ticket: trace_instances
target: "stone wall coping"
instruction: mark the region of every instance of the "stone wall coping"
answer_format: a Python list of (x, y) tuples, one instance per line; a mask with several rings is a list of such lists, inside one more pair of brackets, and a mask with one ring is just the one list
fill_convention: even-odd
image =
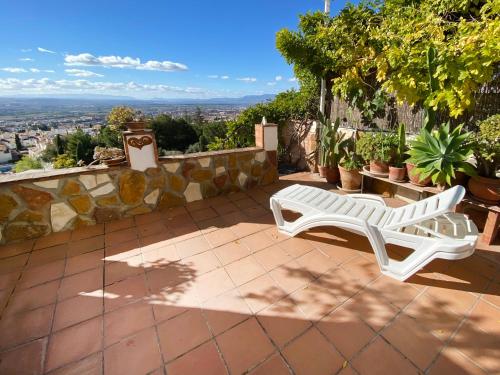
[[(130, 168), (125, 165), (116, 166), (96, 165), (94, 166), (47, 170), (0, 175), (0, 186), (3, 186), (14, 183), (21, 183), (36, 182), (58, 178), (69, 177), (79, 175), (99, 173), (106, 173), (124, 168)], [(159, 162), (162, 164), (170, 162), (219, 156), (223, 155), (238, 154), (252, 152), (265, 151), (261, 148), (257, 147), (249, 147), (245, 148), (215, 151), (165, 156), (159, 158)]]

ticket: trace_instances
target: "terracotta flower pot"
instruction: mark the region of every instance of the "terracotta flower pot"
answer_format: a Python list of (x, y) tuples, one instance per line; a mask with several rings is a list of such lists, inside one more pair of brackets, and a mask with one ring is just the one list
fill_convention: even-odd
[(382, 174), (390, 172), (389, 171), (389, 167), (388, 163), (378, 160), (370, 160), (370, 172)]
[(340, 178), (342, 186), (343, 189), (350, 190), (356, 190), (360, 188), (361, 186), (361, 177), (362, 177), (359, 170), (347, 170), (340, 166), (339, 165)]
[(451, 180), (451, 186), (461, 185), (465, 187), (466, 185), (467, 187), (468, 179), (469, 175), (468, 177), (464, 172), (457, 171), (456, 173), (455, 171), (455, 178)]
[(417, 173), (413, 173), (411, 172), (415, 166), (416, 165), (410, 164), (412, 163), (407, 163), (406, 166), (409, 178), (411, 183), (417, 186), (428, 186), (431, 182), (432, 181), (430, 177), (427, 178), (423, 180), (420, 179), (420, 175)]
[(127, 129), (130, 131), (135, 132), (139, 131), (144, 130), (146, 126), (146, 122), (144, 121), (131, 121), (126, 123)]
[(339, 169), (338, 167), (327, 167), (325, 176), (328, 183), (335, 184), (339, 181), (340, 178)]
[(492, 204), (496, 204), (500, 203), (500, 179), (496, 179), (483, 177), (479, 176), (473, 176), (469, 179), (468, 186), (470, 191), (475, 198), (486, 203)]
[(323, 178), (327, 177), (326, 176), (327, 171), (328, 167), (329, 166), (325, 166), (319, 165), (318, 168), (319, 176)]
[(405, 167), (399, 168), (400, 167), (389, 166), (389, 180), (397, 182), (401, 182), (405, 181), (406, 177), (406, 169)]

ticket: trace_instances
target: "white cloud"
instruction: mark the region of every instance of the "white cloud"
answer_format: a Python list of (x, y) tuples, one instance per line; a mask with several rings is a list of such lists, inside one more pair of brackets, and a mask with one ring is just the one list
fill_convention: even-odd
[(219, 77), (224, 80), (226, 80), (230, 78), (228, 75), (224, 75), (224, 76)]
[(37, 49), (39, 52), (46, 53), (54, 54), (57, 52), (50, 50), (40, 47), (37, 47)]
[(65, 65), (70, 66), (98, 66), (118, 68), (125, 68), (141, 70), (164, 71), (183, 71), (189, 69), (186, 65), (179, 63), (167, 61), (158, 61), (152, 60), (142, 63), (139, 58), (112, 56), (100, 56), (96, 57), (89, 53), (84, 53), (76, 55), (65, 55)]
[(35, 73), (42, 73), (40, 72), (47, 73), (53, 73), (56, 71), (52, 70), (43, 70), (36, 68), (29, 68), (30, 72)]
[(121, 95), (125, 93), (136, 96), (153, 97), (164, 94), (190, 96), (203, 96), (207, 94), (203, 89), (194, 87), (179, 87), (160, 84), (144, 84), (133, 82), (94, 82), (83, 79), (69, 80), (53, 80), (48, 78), (34, 79), (35, 78), (21, 80), (16, 78), (9, 78), (5, 79), (0, 79), (0, 93), (6, 94), (13, 93), (38, 94), (47, 94), (58, 93), (56, 94), (71, 93), (116, 94)]
[(215, 79), (219, 78), (219, 76), (217, 75), (208, 75), (208, 78)]
[(296, 82), (297, 80), (297, 78), (293, 77), (294, 78), (289, 78), (288, 81), (291, 82)]
[(11, 73), (23, 73), (27, 72), (27, 70), (23, 68), (11, 67), (7, 67), (5, 68), (1, 68), (0, 70), (5, 71)]
[(20, 58), (19, 61), (27, 62), (31, 62), (35, 60), (31, 58)]
[(276, 82), (267, 82), (267, 85), (270, 86), (275, 86), (276, 84)]
[(257, 79), (253, 77), (246, 77), (242, 78), (237, 78), (237, 80), (242, 81), (249, 83), (252, 82), (252, 83), (257, 81)]
[(103, 75), (88, 70), (78, 69), (66, 69), (65, 71), (68, 75), (72, 76), (81, 77), (103, 77)]
[(284, 78), (283, 77), (279, 75), (275, 77), (275, 81), (280, 81)]

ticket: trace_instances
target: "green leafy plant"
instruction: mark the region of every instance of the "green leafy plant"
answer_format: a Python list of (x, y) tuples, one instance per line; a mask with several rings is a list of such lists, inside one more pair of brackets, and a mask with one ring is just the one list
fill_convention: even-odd
[(61, 154), (56, 157), (53, 163), (53, 164), (54, 169), (62, 169), (67, 168), (76, 167), (77, 165), (76, 161), (68, 155), (66, 154)]
[(36, 169), (42, 169), (43, 167), (39, 159), (34, 158), (27, 156), (23, 156), (15, 165), (14, 169), (16, 173), (18, 173), (29, 170)]
[(406, 154), (405, 154), (407, 149), (406, 142), (406, 128), (404, 123), (400, 123), (398, 127), (397, 135), (398, 139), (398, 142), (396, 150), (394, 157), (394, 160), (393, 165), (398, 168), (403, 168), (404, 166), (404, 162), (406, 158)]
[(340, 120), (338, 117), (333, 124), (330, 119), (327, 119), (323, 114), (319, 113), (319, 119), (321, 124), (320, 145), (320, 162), (322, 166), (337, 167), (340, 160), (343, 156), (349, 140), (346, 138), (345, 133), (341, 133), (338, 131), (340, 124)]
[(483, 177), (496, 178), (496, 173), (500, 166), (500, 114), (497, 114), (486, 119), (479, 124), (479, 132), (474, 137), (472, 144), (473, 151), (477, 164), (478, 174)]
[(395, 133), (375, 132), (364, 132), (360, 137), (356, 144), (356, 153), (362, 157), (366, 161), (375, 160), (383, 162), (390, 162), (393, 158), (398, 147), (398, 137)]
[(348, 171), (356, 170), (360, 170), (361, 169), (363, 165), (363, 161), (361, 157), (354, 152), (350, 151), (343, 157), (340, 163), (341, 167)]
[(452, 180), (456, 177), (455, 172), (459, 171), (469, 175), (475, 175), (476, 173), (473, 167), (467, 160), (472, 156), (471, 133), (461, 131), (463, 126), (458, 126), (451, 131), (448, 123), (440, 126), (438, 130), (430, 132), (424, 127), (418, 137), (410, 143), (409, 157), (408, 162), (414, 164), (416, 168), (411, 173), (419, 173), (421, 179), (431, 178), (433, 183), (442, 186), (447, 184), (451, 186)]

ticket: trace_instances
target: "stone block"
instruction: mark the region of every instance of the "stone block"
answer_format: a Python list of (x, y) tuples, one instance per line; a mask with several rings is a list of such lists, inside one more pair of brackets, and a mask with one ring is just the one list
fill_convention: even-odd
[(97, 223), (101, 223), (109, 221), (116, 220), (121, 218), (121, 214), (119, 210), (116, 208), (96, 208), (94, 211), (94, 217)]
[(34, 182), (33, 184), (36, 186), (48, 189), (57, 189), (57, 188), (59, 184), (59, 179), (52, 179), (54, 180), (49, 180)]
[(203, 199), (203, 196), (201, 191), (201, 187), (200, 183), (196, 183), (190, 182), (186, 188), (184, 192), (184, 196), (186, 200), (187, 203)]
[(39, 222), (43, 221), (43, 214), (37, 211), (25, 210), (17, 215), (14, 219), (13, 221), (17, 222), (18, 221), (34, 223), (35, 222)]
[(92, 206), (91, 200), (89, 196), (87, 195), (76, 196), (78, 197), (69, 198), (68, 200), (69, 202), (73, 207), (76, 211), (76, 212), (80, 214), (84, 214), (89, 212)]
[(96, 177), (96, 181), (97, 185), (103, 184), (109, 182), (111, 182), (111, 179), (109, 175), (107, 174), (98, 174)]
[(160, 192), (160, 190), (159, 189), (155, 189), (147, 195), (144, 199), (144, 201), (146, 204), (155, 205), (158, 199)]
[(80, 175), (78, 179), (84, 186), (87, 190), (89, 190), (94, 188), (97, 186), (97, 182), (96, 177), (97, 176), (88, 174), (89, 175)]
[(110, 206), (114, 206), (120, 204), (119, 199), (114, 195), (112, 196), (110, 196), (97, 199), (96, 202), (98, 206), (106, 207)]
[(211, 158), (209, 157), (205, 157), (207, 158), (202, 158), (198, 159), (198, 161), (201, 167), (204, 168), (209, 168), (211, 164)]
[(30, 239), (40, 237), (47, 233), (48, 229), (48, 225), (42, 224), (25, 224), (13, 223), (15, 224), (10, 224), (4, 229), (3, 234), (4, 237), (7, 242), (13, 241)]
[(171, 162), (163, 164), (163, 168), (168, 172), (174, 174), (178, 171), (180, 166), (180, 162)]
[(169, 176), (169, 186), (174, 192), (181, 193), (184, 191), (185, 187), (185, 181), (183, 177), (179, 175), (173, 175)]
[(210, 180), (213, 176), (213, 174), (211, 170), (207, 169), (198, 169), (191, 171), (191, 176), (190, 174), (191, 179), (197, 182), (202, 182)]
[(59, 194), (63, 196), (79, 195), (80, 191), (80, 185), (75, 181), (70, 179), (65, 182)]
[(115, 186), (111, 183), (108, 183), (95, 189), (90, 192), (90, 193), (92, 197), (96, 197), (109, 194), (115, 190)]
[(36, 210), (40, 209), (48, 203), (54, 199), (51, 194), (47, 192), (41, 191), (34, 189), (28, 188), (18, 185), (11, 187), (12, 191), (22, 198), (29, 208)]
[(214, 178), (213, 179), (214, 184), (217, 188), (222, 189), (224, 186), (228, 178), (228, 175), (226, 174), (222, 174), (224, 175), (220, 175)]
[(148, 213), (152, 211), (151, 208), (150, 208), (146, 206), (138, 206), (140, 207), (135, 207), (127, 211), (126, 210), (125, 216), (135, 216), (135, 215)]
[(161, 197), (158, 205), (159, 209), (165, 209), (171, 207), (180, 206), (185, 204), (186, 202), (185, 198), (182, 196), (177, 195), (170, 192), (164, 192)]
[(12, 196), (4, 194), (0, 194), (0, 222), (8, 220), (10, 213), (19, 205), (16, 201)]
[(56, 232), (63, 230), (69, 222), (77, 216), (77, 213), (64, 202), (56, 203), (51, 205), (50, 215), (51, 219), (52, 229), (55, 233)]
[(120, 188), (119, 192), (122, 202), (128, 205), (134, 205), (142, 202), (144, 194), (146, 187), (146, 180), (144, 174), (136, 171), (130, 171), (125, 173), (120, 176), (119, 184)]

